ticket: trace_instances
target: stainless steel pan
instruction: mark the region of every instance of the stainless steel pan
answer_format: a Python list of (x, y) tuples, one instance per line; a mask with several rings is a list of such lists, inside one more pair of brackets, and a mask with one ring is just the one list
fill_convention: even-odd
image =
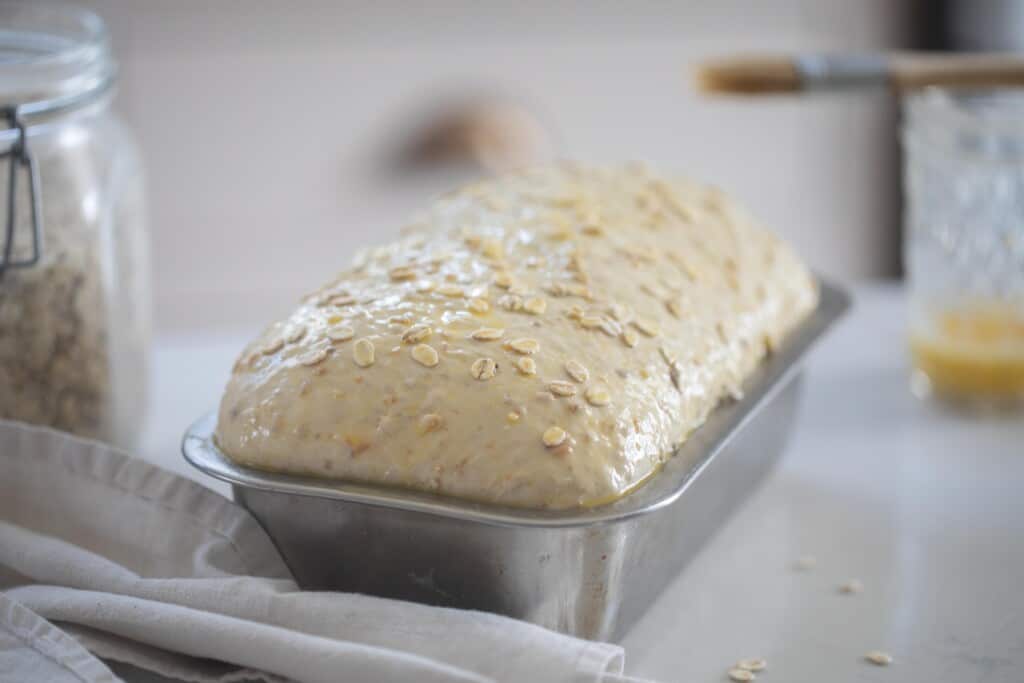
[(800, 390), (800, 364), (808, 350), (849, 306), (849, 298), (836, 287), (821, 283), (821, 304), (745, 382), (743, 398), (721, 405), (651, 480), (633, 493), (607, 506), (575, 511), (535, 511), (476, 504), (430, 494), (259, 471), (234, 464), (214, 444), (215, 414), (196, 421), (184, 436), (183, 451), (186, 459), (200, 470), (232, 485), (235, 499), (260, 520), (303, 588), (359, 592), (420, 602), (501, 613), (585, 638), (608, 640), (620, 638), (744, 498), (748, 496), (780, 456), (796, 412)]

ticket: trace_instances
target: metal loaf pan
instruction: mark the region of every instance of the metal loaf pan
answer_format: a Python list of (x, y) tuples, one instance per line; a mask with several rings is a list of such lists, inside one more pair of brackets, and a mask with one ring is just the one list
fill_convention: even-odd
[(235, 499), (257, 518), (276, 544), (299, 584), (305, 589), (349, 591), (503, 614), (581, 637), (604, 640), (618, 640), (766, 474), (780, 456), (796, 412), (801, 385), (799, 371), (805, 353), (850, 304), (846, 294), (822, 282), (820, 305), (745, 382), (743, 399), (722, 404), (651, 480), (634, 492), (607, 506), (571, 511), (537, 511), (478, 504), (430, 494), (259, 471), (234, 464), (214, 444), (215, 414), (199, 419), (186, 433), (182, 449), (187, 460), (203, 472), (232, 484)]

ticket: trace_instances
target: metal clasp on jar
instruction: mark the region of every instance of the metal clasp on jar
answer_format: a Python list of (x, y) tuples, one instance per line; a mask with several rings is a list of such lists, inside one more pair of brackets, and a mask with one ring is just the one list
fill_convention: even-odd
[[(0, 159), (9, 158), (9, 173), (7, 187), (7, 209), (6, 224), (0, 259), (0, 279), (8, 268), (20, 268), (33, 266), (40, 260), (42, 245), (42, 221), (40, 208), (38, 168), (28, 149), (25, 126), (17, 107), (8, 107), (3, 110), (3, 116), (9, 124), (9, 130), (15, 131), (15, 139), (7, 151), (0, 153)], [(13, 255), (17, 215), (16, 207), (18, 176), (23, 168), (28, 178), (28, 191), (31, 208), (31, 222), (32, 248), (30, 256), (16, 260)]]

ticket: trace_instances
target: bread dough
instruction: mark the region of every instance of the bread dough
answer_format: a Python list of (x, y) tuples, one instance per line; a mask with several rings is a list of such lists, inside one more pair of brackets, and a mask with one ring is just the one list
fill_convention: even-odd
[(221, 404), (216, 439), (232, 460), (255, 468), (429, 491), (459, 498), (532, 508), (566, 509), (607, 503), (629, 492), (657, 469), (725, 396), (733, 395), (769, 349), (816, 306), (817, 290), (812, 276), (791, 250), (716, 189), (663, 176), (643, 164), (606, 167), (561, 164), (481, 182), (442, 197), (405, 229), (399, 241), (359, 253), (355, 265), (306, 298), (289, 318), (272, 324), (240, 354)]

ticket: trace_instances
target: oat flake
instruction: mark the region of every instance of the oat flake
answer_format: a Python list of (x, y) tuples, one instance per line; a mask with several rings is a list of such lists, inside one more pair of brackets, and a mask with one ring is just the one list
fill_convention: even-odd
[(887, 666), (893, 662), (893, 657), (889, 654), (885, 652), (877, 650), (873, 650), (865, 654), (865, 659), (873, 664), (880, 666)]
[(529, 313), (535, 315), (542, 315), (545, 313), (547, 306), (546, 300), (540, 297), (534, 297), (526, 300), (523, 304), (523, 309)]
[(326, 348), (319, 348), (310, 351), (302, 355), (297, 358), (298, 363), (305, 366), (314, 366), (325, 360), (328, 356), (328, 352)]
[(411, 327), (403, 333), (402, 338), (403, 342), (409, 344), (417, 344), (424, 341), (430, 337), (432, 333), (430, 326), (419, 324)]
[(513, 282), (511, 275), (505, 271), (498, 271), (493, 278), (493, 283), (497, 286), (501, 288), (507, 289), (512, 286)]
[(655, 322), (648, 319), (638, 318), (632, 321), (632, 323), (640, 332), (649, 337), (657, 336), (660, 332), (658, 325)]
[(562, 444), (567, 438), (567, 434), (564, 429), (557, 426), (550, 427), (543, 433), (542, 438), (544, 445), (551, 449)]
[(508, 343), (508, 348), (520, 354), (526, 355), (533, 354), (539, 351), (540, 345), (537, 340), (530, 338), (519, 338)]
[(515, 360), (515, 367), (523, 374), (528, 376), (536, 374), (536, 363), (531, 357), (522, 357)]
[(797, 559), (794, 565), (795, 569), (802, 571), (807, 571), (812, 569), (817, 565), (817, 560), (814, 556), (804, 555)]
[(576, 386), (569, 382), (555, 380), (549, 383), (548, 388), (551, 393), (557, 396), (566, 397), (575, 395), (576, 391)]
[(276, 337), (265, 344), (260, 348), (260, 352), (265, 355), (270, 355), (280, 350), (284, 346), (284, 341), (281, 337)]
[(422, 416), (419, 421), (418, 430), (420, 434), (425, 434), (436, 431), (444, 426), (444, 420), (440, 415), (429, 413)]
[(392, 281), (402, 281), (414, 279), (416, 275), (415, 271), (409, 267), (397, 267), (389, 270), (389, 276)]
[(568, 360), (565, 365), (565, 369), (568, 375), (574, 380), (579, 383), (585, 383), (589, 378), (589, 372), (582, 364), (575, 360)]
[(335, 342), (343, 342), (353, 338), (354, 334), (353, 328), (346, 326), (337, 326), (329, 328), (326, 332), (328, 339)]
[(767, 661), (763, 658), (751, 658), (740, 660), (736, 665), (737, 668), (753, 672), (759, 672), (767, 668)]
[(504, 335), (504, 329), (496, 328), (483, 327), (476, 330), (471, 333), (471, 338), (480, 341), (491, 341), (499, 339)]
[(428, 344), (418, 344), (412, 348), (411, 353), (412, 358), (425, 367), (435, 367), (439, 362), (439, 356), (436, 350)]
[(497, 374), (497, 364), (492, 358), (479, 358), (470, 366), (471, 374), (476, 380), (485, 381), (491, 379)]
[(602, 388), (592, 387), (586, 390), (585, 395), (587, 402), (594, 406), (599, 407), (607, 405), (611, 402), (611, 397), (608, 391)]
[(353, 358), (355, 363), (360, 367), (364, 368), (373, 365), (375, 358), (375, 351), (373, 343), (369, 339), (361, 338), (353, 344)]
[(455, 298), (464, 296), (464, 292), (463, 288), (457, 285), (449, 284), (444, 284), (436, 289), (437, 292), (443, 296)]

